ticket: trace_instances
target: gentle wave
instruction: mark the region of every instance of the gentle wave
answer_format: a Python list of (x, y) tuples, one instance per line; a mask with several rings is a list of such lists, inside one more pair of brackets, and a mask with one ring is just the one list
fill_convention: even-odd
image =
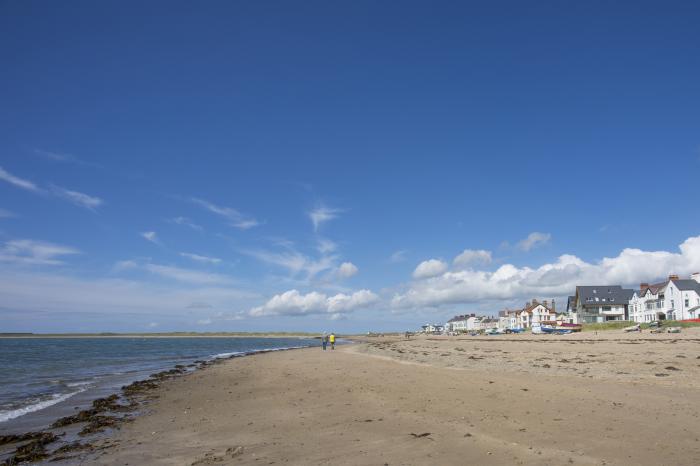
[(270, 352), (306, 348), (310, 346), (306, 345), (301, 345), (299, 346), (294, 346), (274, 348), (254, 349), (246, 351), (234, 352), (221, 353), (211, 356), (212, 359), (223, 359), (238, 356), (249, 355)]
[(84, 391), (86, 389), (82, 389), (74, 392), (63, 394), (53, 394), (50, 399), (40, 401), (14, 410), (4, 411), (0, 411), (0, 423), (22, 416), (29, 413), (41, 410), (66, 400), (75, 395)]

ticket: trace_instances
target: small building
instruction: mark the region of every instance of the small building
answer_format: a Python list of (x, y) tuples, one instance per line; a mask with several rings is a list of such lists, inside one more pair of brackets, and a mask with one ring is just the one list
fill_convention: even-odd
[(439, 324), (426, 324), (421, 326), (422, 330), (423, 333), (428, 334), (440, 334), (444, 332), (445, 328), (443, 325)]
[(468, 315), (459, 315), (452, 318), (445, 324), (445, 331), (452, 332), (463, 333), (467, 331), (467, 322), (470, 317), (475, 317), (475, 314)]

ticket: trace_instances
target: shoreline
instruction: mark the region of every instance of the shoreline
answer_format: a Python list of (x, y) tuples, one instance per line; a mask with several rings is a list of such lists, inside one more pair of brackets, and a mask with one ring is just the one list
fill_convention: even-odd
[[(87, 398), (87, 403), (77, 414), (60, 417), (52, 417), (53, 422), (40, 429), (0, 435), (0, 466), (25, 462), (48, 461), (55, 462), (73, 458), (69, 453), (99, 450), (104, 447), (94, 445), (94, 442), (109, 442), (109, 438), (115, 434), (123, 424), (133, 421), (141, 415), (152, 399), (151, 392), (161, 387), (163, 383), (178, 377), (190, 375), (229, 360), (263, 354), (312, 348), (308, 346), (300, 346), (252, 350), (216, 355), (197, 360), (189, 364), (176, 364), (170, 368), (166, 368), (147, 377), (134, 380), (109, 394), (104, 396)], [(82, 392), (77, 392), (60, 401), (65, 401)], [(28, 415), (52, 407), (49, 406), (24, 415)], [(16, 418), (4, 422), (11, 422)]]

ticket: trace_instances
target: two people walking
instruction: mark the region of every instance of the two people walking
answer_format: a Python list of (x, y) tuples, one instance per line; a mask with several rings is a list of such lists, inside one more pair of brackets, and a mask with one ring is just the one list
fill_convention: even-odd
[(328, 342), (331, 346), (331, 350), (334, 350), (335, 341), (335, 337), (334, 333), (331, 333), (330, 336), (328, 335), (324, 332), (322, 336), (322, 343), (323, 351), (327, 349)]

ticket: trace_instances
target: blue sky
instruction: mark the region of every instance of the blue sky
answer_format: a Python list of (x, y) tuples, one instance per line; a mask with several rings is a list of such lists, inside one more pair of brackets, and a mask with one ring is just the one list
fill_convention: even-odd
[(693, 2), (588, 2), (584, 4), (501, 2), (470, 4), (463, 2), (303, 2), (147, 2), (25, 2), (0, 2), (0, 246), (0, 331), (283, 330), (339, 331), (402, 330), (464, 312), (492, 313), (534, 297), (563, 299), (577, 285), (601, 280), (627, 285), (700, 270), (696, 184), (700, 163), (700, 10)]

